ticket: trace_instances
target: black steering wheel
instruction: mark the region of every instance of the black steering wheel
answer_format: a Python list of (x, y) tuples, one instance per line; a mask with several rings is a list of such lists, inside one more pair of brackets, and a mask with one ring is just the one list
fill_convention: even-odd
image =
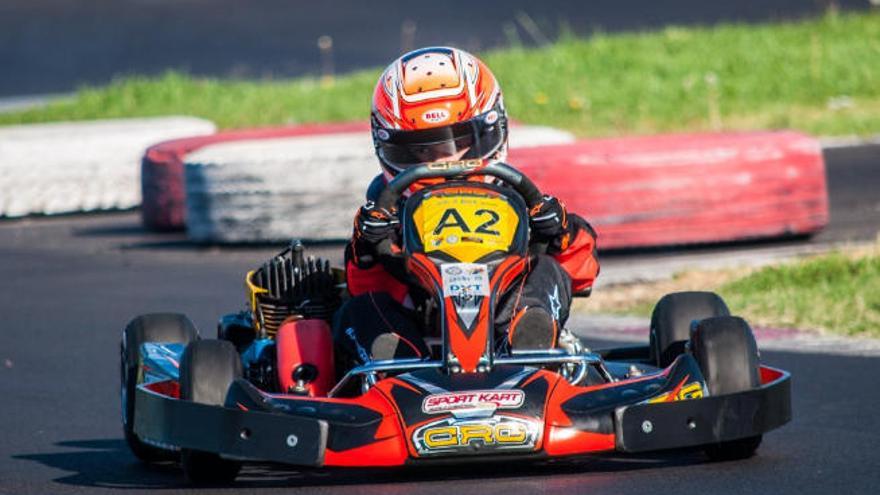
[[(472, 162), (465, 161), (461, 162), (444, 162), (433, 164), (424, 164), (410, 168), (399, 174), (387, 184), (376, 202), (376, 206), (391, 211), (395, 208), (400, 197), (406, 189), (419, 180), (438, 178), (462, 178), (472, 175), (485, 175), (494, 177), (508, 184), (523, 197), (529, 210), (542, 201), (543, 195), (534, 183), (526, 176), (508, 164), (499, 162), (492, 163), (483, 167), (474, 167)], [(393, 252), (390, 239), (385, 239), (375, 247), (377, 254), (384, 256), (390, 256)]]

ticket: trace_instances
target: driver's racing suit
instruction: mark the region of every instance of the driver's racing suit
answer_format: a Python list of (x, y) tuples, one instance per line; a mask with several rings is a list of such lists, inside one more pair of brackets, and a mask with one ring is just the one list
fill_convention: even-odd
[[(337, 311), (333, 324), (334, 340), (341, 351), (342, 368), (369, 361), (405, 357), (425, 357), (430, 353), (419, 328), (427, 328), (424, 316), (417, 308), (422, 309), (428, 295), (419, 287), (406, 282), (402, 263), (391, 260), (380, 261), (357, 242), (356, 235), (345, 249), (346, 279), (351, 298)], [(510, 342), (527, 308), (542, 308), (552, 319), (554, 340), (567, 320), (573, 292), (589, 291), (600, 270), (596, 255), (596, 233), (585, 219), (569, 212), (566, 232), (562, 238), (550, 243), (545, 254), (531, 256), (526, 274), (500, 298), (495, 321), (496, 340), (502, 345)], [(376, 200), (384, 187), (386, 179), (380, 174), (372, 182), (367, 192), (367, 200)]]

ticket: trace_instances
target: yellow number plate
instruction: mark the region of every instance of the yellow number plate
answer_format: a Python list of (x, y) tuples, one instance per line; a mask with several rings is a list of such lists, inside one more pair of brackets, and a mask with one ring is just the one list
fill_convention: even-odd
[(494, 251), (507, 251), (515, 236), (519, 223), (519, 219), (513, 207), (503, 198), (476, 194), (472, 195), (458, 193), (454, 195), (439, 194), (425, 198), (413, 214), (413, 220), (426, 253), (438, 251), (445, 253), (462, 262), (473, 262)]

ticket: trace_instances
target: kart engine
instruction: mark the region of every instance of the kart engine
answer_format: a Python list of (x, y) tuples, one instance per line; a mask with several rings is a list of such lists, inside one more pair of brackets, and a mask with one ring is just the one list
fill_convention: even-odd
[(260, 268), (248, 273), (246, 281), (248, 288), (251, 309), (257, 329), (267, 337), (273, 337), (283, 322), (290, 317), (298, 317), (306, 319), (321, 319), (329, 321), (341, 302), (341, 285), (345, 277), (341, 270), (331, 268), (329, 261), (311, 256), (304, 256), (304, 247), (300, 241), (294, 241), (289, 247), (263, 264)]

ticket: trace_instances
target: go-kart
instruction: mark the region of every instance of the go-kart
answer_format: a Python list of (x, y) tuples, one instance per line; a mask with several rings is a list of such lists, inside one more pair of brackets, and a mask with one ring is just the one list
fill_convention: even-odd
[[(432, 349), (430, 357), (372, 361), (346, 370), (336, 356), (328, 322), (346, 291), (339, 272), (324, 261), (304, 258), (302, 245), (294, 246), (247, 275), (249, 310), (221, 317), (217, 339), (203, 339), (183, 314), (150, 314), (133, 319), (123, 332), (121, 354), (123, 429), (130, 448), (142, 460), (178, 459), (190, 481), (205, 483), (231, 482), (244, 461), (271, 461), (300, 466), (399, 466), (447, 462), (557, 457), (613, 451), (632, 453), (684, 447), (700, 447), (713, 459), (746, 458), (756, 451), (765, 433), (791, 420), (789, 373), (761, 364), (750, 325), (730, 313), (719, 296), (704, 291), (664, 295), (653, 311), (648, 345), (589, 351), (567, 328), (560, 331), (557, 347), (545, 350), (513, 350), (497, 341), (493, 326), (496, 300), (524, 274), (531, 253), (527, 213), (543, 196), (530, 180), (508, 165), (462, 161), (418, 166), (396, 176), (381, 194), (377, 204), (389, 209), (401, 203), (402, 249), (384, 242), (377, 251), (402, 263), (408, 276), (428, 294), (425, 323)], [(403, 199), (402, 194), (415, 180), (444, 179)], [(494, 177), (494, 182), (466, 180), (471, 175)]]

